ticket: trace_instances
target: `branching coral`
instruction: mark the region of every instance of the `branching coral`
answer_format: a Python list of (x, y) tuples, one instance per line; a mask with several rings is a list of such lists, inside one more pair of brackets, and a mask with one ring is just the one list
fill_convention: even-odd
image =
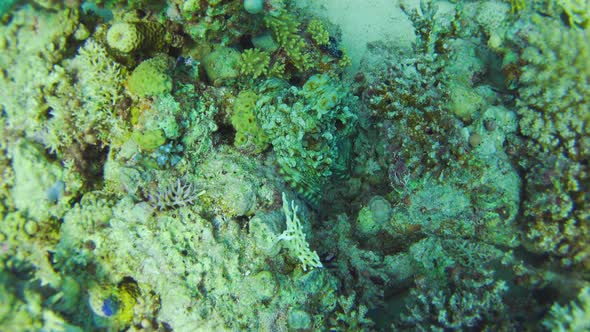
[(268, 73), (270, 61), (270, 56), (267, 52), (257, 49), (248, 49), (241, 54), (241, 59), (239, 67), (241, 74), (245, 75), (250, 76), (255, 79), (262, 75), (266, 75)]
[(115, 109), (117, 104), (123, 97), (122, 91), (125, 74), (124, 68), (110, 57), (105, 48), (90, 38), (78, 51), (78, 55), (69, 61), (65, 62), (63, 67), (56, 66), (51, 76), (53, 84), (51, 89), (46, 90), (46, 99), (48, 104), (52, 109), (50, 113), (51, 116), (43, 139), (46, 146), (53, 151), (62, 152), (74, 142), (83, 146), (87, 144), (105, 144), (116, 143), (120, 144), (127, 132), (127, 125), (122, 117), (117, 114)]
[(415, 328), (419, 331), (432, 331), (461, 330), (471, 328), (480, 328), (486, 323), (494, 324), (494, 318), (499, 316), (503, 309), (503, 297), (507, 289), (506, 284), (502, 281), (497, 281), (487, 272), (480, 275), (469, 275), (458, 277), (452, 281), (453, 285), (446, 289), (436, 289), (427, 284), (419, 284), (418, 290), (412, 291), (411, 299), (407, 304), (407, 311), (403, 316), (404, 328), (410, 327)]
[(301, 264), (304, 271), (309, 267), (310, 269), (323, 267), (316, 252), (311, 250), (305, 238), (305, 233), (303, 232), (301, 223), (297, 214), (297, 207), (292, 200), (290, 208), (284, 192), (282, 195), (283, 205), (283, 209), (286, 219), (287, 228), (283, 233), (278, 236), (277, 240), (286, 242), (285, 246), (289, 249), (291, 253)]
[(285, 11), (282, 11), (279, 16), (270, 15), (266, 15), (264, 20), (266, 25), (272, 30), (275, 38), (279, 44), (285, 51), (290, 60), (298, 70), (304, 71), (310, 68), (313, 64), (312, 59), (309, 53), (307, 53), (307, 46), (305, 41), (299, 34), (299, 22), (291, 15)]
[(576, 331), (584, 331), (590, 329), (590, 287), (585, 287), (580, 290), (577, 300), (572, 302), (568, 305), (563, 306), (557, 303), (552, 306), (548, 316), (543, 320), (543, 325), (551, 331), (559, 332)]
[(590, 157), (590, 148), (584, 143), (590, 133), (590, 116), (588, 109), (590, 102), (590, 70), (587, 65), (590, 60), (590, 38), (587, 32), (562, 26), (558, 21), (535, 16), (530, 24), (523, 23), (513, 36), (516, 43), (525, 43), (521, 50), (520, 59), (524, 64), (519, 82), (518, 110), (521, 117), (521, 130), (523, 134), (533, 139), (543, 151), (564, 149), (570, 159), (577, 160)]
[(527, 171), (525, 187), (524, 214), (527, 218), (526, 234), (533, 250), (559, 257), (566, 266), (580, 266), (587, 270), (590, 266), (588, 221), (590, 214), (588, 191), (590, 184), (590, 169), (586, 161), (590, 156), (590, 73), (587, 65), (590, 61), (590, 41), (587, 31), (565, 26), (560, 22), (548, 17), (534, 16), (529, 20), (523, 19), (511, 30), (508, 40), (512, 49), (508, 51), (505, 57), (507, 64), (506, 68), (510, 68), (511, 59), (516, 59), (522, 66), (519, 76), (517, 106), (521, 134), (526, 138), (522, 148), (525, 158), (521, 163)]

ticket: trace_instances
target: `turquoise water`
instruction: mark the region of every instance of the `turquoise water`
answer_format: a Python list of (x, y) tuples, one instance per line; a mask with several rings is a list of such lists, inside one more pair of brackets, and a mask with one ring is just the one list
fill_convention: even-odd
[(63, 1), (4, 1), (0, 7), (0, 173), (0, 331), (585, 331), (590, 329), (590, 230), (590, 82), (589, 3), (585, 1), (450, 1), (320, 0), (312, 2), (281, 0), (143, 0)]

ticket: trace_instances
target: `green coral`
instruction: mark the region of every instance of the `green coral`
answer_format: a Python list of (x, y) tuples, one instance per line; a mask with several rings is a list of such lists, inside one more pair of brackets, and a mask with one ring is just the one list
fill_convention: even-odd
[(554, 150), (558, 146), (564, 147), (566, 153), (573, 159), (581, 159), (590, 157), (590, 148), (583, 142), (590, 133), (590, 115), (587, 111), (590, 104), (590, 70), (587, 64), (590, 60), (590, 38), (584, 30), (566, 28), (556, 21), (536, 16), (532, 19), (532, 29), (528, 35), (529, 46), (523, 50), (520, 59), (524, 64), (519, 82), (518, 112), (521, 117), (520, 124), (522, 133), (535, 140), (544, 151)]
[(438, 289), (429, 284), (420, 284), (418, 290), (412, 290), (410, 299), (407, 303), (407, 310), (402, 316), (402, 330), (416, 329), (420, 331), (432, 331), (461, 330), (487, 322), (492, 323), (499, 317), (504, 309), (504, 297), (508, 288), (505, 282), (496, 280), (489, 273), (474, 273), (470, 275), (466, 273), (456, 280), (451, 281), (452, 285), (445, 289)]
[(273, 79), (266, 81), (261, 85), (259, 93), (261, 97), (257, 104), (256, 115), (263, 129), (270, 139), (282, 175), (295, 188), (310, 201), (317, 203), (320, 193), (333, 174), (337, 165), (348, 163), (340, 158), (347, 158), (342, 148), (352, 131), (356, 118), (350, 107), (356, 100), (340, 85), (332, 83), (330, 77), (324, 74), (311, 76), (301, 89), (294, 87), (289, 88), (284, 81)]
[(560, 305), (559, 303), (555, 303), (547, 316), (543, 321), (544, 326), (551, 331), (561, 332), (585, 331), (590, 329), (590, 287), (583, 287), (580, 291), (576, 300), (567, 305)]
[(54, 65), (58, 65), (64, 57), (70, 46), (71, 38), (80, 22), (79, 12), (75, 10), (70, 10), (55, 12), (38, 12), (28, 5), (19, 8), (12, 13), (12, 18), (8, 24), (0, 26), (0, 67), (5, 69), (0, 75), (0, 83), (3, 87), (0, 91), (0, 105), (5, 115), (7, 128), (16, 134), (32, 138), (37, 137), (46, 131), (44, 120), (51, 106), (47, 102), (47, 90), (51, 91), (55, 82)]
[(218, 85), (227, 80), (235, 79), (240, 74), (240, 61), (241, 57), (239, 52), (233, 48), (225, 47), (219, 47), (207, 55), (203, 60), (203, 65), (208, 77), (211, 82)]
[(231, 116), (231, 123), (236, 131), (236, 134), (234, 140), (234, 145), (240, 149), (256, 153), (260, 153), (268, 147), (269, 139), (262, 129), (255, 115), (255, 107), (258, 97), (253, 91), (245, 90), (240, 92), (236, 98)]
[[(63, 172), (62, 168), (58, 165), (47, 160), (41, 149), (33, 144), (22, 139), (12, 150), (12, 166), (14, 170), (14, 186), (11, 191), (12, 196), (14, 200), (15, 207), (35, 220), (40, 221), (44, 221), (52, 215), (59, 215), (59, 211), (52, 200), (50, 191), (52, 187), (62, 180)], [(60, 205), (65, 204), (62, 201)]]
[(167, 94), (171, 92), (173, 83), (170, 71), (173, 61), (171, 58), (165, 55), (161, 55), (144, 61), (137, 66), (131, 74), (127, 81), (127, 90), (132, 94), (140, 97), (159, 96)]
[(267, 52), (257, 49), (248, 49), (241, 54), (241, 60), (239, 66), (240, 73), (244, 75), (250, 76), (255, 79), (262, 75), (266, 75), (268, 73), (270, 62), (270, 56)]
[(117, 104), (123, 97), (122, 88), (126, 73), (123, 67), (111, 58), (104, 47), (90, 38), (78, 51), (76, 56), (63, 64), (64, 68), (56, 65), (50, 77), (53, 83), (50, 90), (46, 90), (46, 96), (47, 104), (52, 108), (51, 117), (46, 125), (48, 129), (44, 137), (44, 143), (50, 150), (63, 153), (66, 147), (70, 147), (75, 143), (82, 146), (102, 142), (120, 144), (127, 132), (127, 123), (120, 117), (115, 114), (115, 108)]
[(579, 26), (585, 29), (590, 28), (590, 2), (586, 0), (555, 0), (556, 3), (566, 15), (568, 19), (570, 26)]
[(114, 23), (108, 30), (106, 36), (107, 45), (112, 49), (125, 54), (143, 51), (161, 51), (169, 42), (164, 26), (158, 22), (148, 21), (139, 21), (137, 22)]
[(291, 63), (299, 70), (304, 71), (311, 68), (314, 64), (313, 59), (307, 50), (307, 45), (304, 39), (299, 34), (300, 23), (296, 20), (295, 16), (290, 14), (285, 11), (281, 11), (277, 16), (269, 14), (264, 17), (264, 21), (267, 27), (272, 30), (273, 36), (286, 53)]
[(165, 143), (166, 138), (161, 130), (149, 130), (141, 131), (137, 130), (132, 133), (132, 138), (139, 147), (143, 150), (148, 152), (152, 152)]
[(512, 13), (517, 13), (522, 11), (526, 9), (526, 1), (524, 0), (504, 0), (505, 2), (509, 2), (510, 4)]
[(327, 46), (330, 42), (329, 37), (330, 37), (328, 32), (320, 20), (315, 19), (310, 21), (307, 27), (306, 32), (310, 34), (311, 37), (317, 45), (323, 46)]
[(226, 148), (213, 154), (198, 166), (198, 172), (203, 177), (209, 179), (204, 190), (205, 192), (199, 199), (204, 207), (216, 214), (222, 214), (228, 216), (247, 216), (252, 215), (257, 208), (268, 204), (271, 199), (272, 192), (267, 181), (263, 178), (258, 177), (254, 175), (256, 171), (256, 165), (250, 158), (245, 156), (230, 148)]
[(361, 210), (358, 215), (356, 228), (359, 232), (361, 236), (367, 237), (376, 235), (383, 227), (385, 223), (389, 222), (389, 218), (391, 217), (391, 206), (389, 202), (382, 197), (378, 196), (375, 196), (369, 201), (368, 205)]
[(4, 331), (45, 331), (68, 332), (83, 332), (82, 328), (71, 324), (59, 313), (55, 310), (47, 308), (45, 303), (47, 299), (45, 297), (48, 289), (40, 289), (29, 282), (23, 282), (19, 276), (14, 275), (2, 268), (0, 271), (0, 328)]

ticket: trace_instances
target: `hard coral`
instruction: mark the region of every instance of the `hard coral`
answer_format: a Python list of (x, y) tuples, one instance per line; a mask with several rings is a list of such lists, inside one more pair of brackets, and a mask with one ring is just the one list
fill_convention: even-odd
[(260, 97), (255, 111), (262, 128), (270, 139), (279, 165), (279, 170), (286, 180), (304, 196), (308, 201), (317, 203), (324, 186), (333, 174), (337, 165), (345, 165), (350, 161), (346, 159), (345, 143), (352, 133), (357, 117), (351, 110), (356, 100), (341, 85), (333, 83), (328, 75), (313, 75), (302, 88), (290, 87), (285, 81), (269, 79), (262, 84), (259, 90)]
[(130, 93), (136, 96), (143, 97), (167, 95), (172, 89), (172, 78), (170, 75), (170, 71), (173, 62), (171, 58), (165, 55), (160, 55), (153, 58), (146, 60), (139, 64), (131, 74), (127, 82), (127, 87)]
[(403, 323), (402, 327), (411, 326), (410, 330), (429, 331), (463, 330), (473, 328), (480, 329), (486, 326), (493, 326), (494, 318), (502, 311), (504, 302), (502, 298), (507, 290), (507, 285), (502, 281), (496, 281), (488, 272), (480, 275), (476, 273), (472, 275), (466, 275), (452, 281), (452, 286), (446, 289), (434, 289), (429, 285), (418, 282), (419, 291), (412, 290), (411, 299), (407, 304), (407, 311), (402, 316)]
[(165, 30), (163, 26), (156, 22), (143, 21), (141, 22), (117, 23), (111, 26), (107, 32), (106, 39), (108, 46), (113, 49), (123, 53), (130, 53), (145, 50), (161, 50), (165, 44)]
[(305, 233), (303, 232), (301, 223), (297, 215), (298, 208), (292, 200), (290, 208), (284, 192), (282, 195), (283, 205), (283, 209), (286, 219), (287, 229), (282, 234), (278, 236), (278, 240), (285, 241), (287, 246), (294, 257), (298, 259), (301, 264), (304, 271), (307, 271), (308, 266), (310, 269), (317, 268), (321, 268), (322, 264), (316, 252), (311, 250), (305, 238)]
[(524, 212), (527, 222), (526, 232), (530, 247), (535, 251), (558, 257), (564, 265), (581, 267), (586, 270), (590, 269), (589, 243), (590, 235), (588, 228), (590, 220), (590, 209), (588, 188), (590, 188), (590, 167), (587, 162), (590, 156), (590, 70), (587, 64), (590, 63), (590, 40), (587, 31), (565, 26), (559, 21), (549, 17), (534, 16), (520, 20), (509, 33), (508, 38), (510, 49), (506, 52), (505, 61), (508, 66), (515, 61), (523, 66), (517, 88), (518, 96), (516, 100), (520, 133), (527, 139), (523, 142), (524, 160), (519, 161), (526, 171), (525, 182)]

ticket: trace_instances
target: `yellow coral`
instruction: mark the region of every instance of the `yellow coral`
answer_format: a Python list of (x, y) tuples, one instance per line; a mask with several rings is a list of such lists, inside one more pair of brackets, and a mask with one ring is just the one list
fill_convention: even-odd
[(526, 7), (526, 1), (524, 0), (506, 0), (510, 2), (511, 8), (511, 12), (514, 13), (519, 12), (525, 9)]
[(556, 0), (557, 5), (561, 8), (568, 18), (569, 20), (569, 24), (572, 26), (578, 25), (585, 29), (590, 26), (590, 1), (586, 0)]
[(299, 30), (299, 25), (294, 16), (289, 14), (286, 12), (281, 12), (278, 16), (270, 15), (265, 16), (264, 21), (267, 27), (271, 29), (274, 37), (287, 54), (290, 60), (297, 69), (304, 70), (310, 69), (313, 65), (312, 57), (306, 51), (306, 41), (298, 34)]
[(141, 21), (143, 22), (136, 22), (116, 23), (109, 28), (106, 38), (108, 46), (117, 51), (124, 53), (130, 53), (138, 51), (153, 50), (160, 50), (167, 44), (166, 37), (166, 32), (163, 25), (157, 22)]
[(159, 56), (143, 61), (131, 74), (127, 82), (128, 91), (134, 95), (142, 97), (162, 95), (168, 93), (172, 90), (172, 79), (168, 73), (172, 63), (172, 59), (165, 55), (159, 55)]
[(311, 20), (306, 30), (309, 33), (316, 44), (321, 46), (325, 46), (329, 44), (329, 33), (325, 28), (322, 22), (318, 20)]
[(240, 62), (239, 67), (240, 72), (244, 75), (248, 75), (255, 79), (262, 75), (266, 75), (268, 72), (270, 61), (270, 56), (268, 53), (258, 49), (248, 49), (241, 54)]

